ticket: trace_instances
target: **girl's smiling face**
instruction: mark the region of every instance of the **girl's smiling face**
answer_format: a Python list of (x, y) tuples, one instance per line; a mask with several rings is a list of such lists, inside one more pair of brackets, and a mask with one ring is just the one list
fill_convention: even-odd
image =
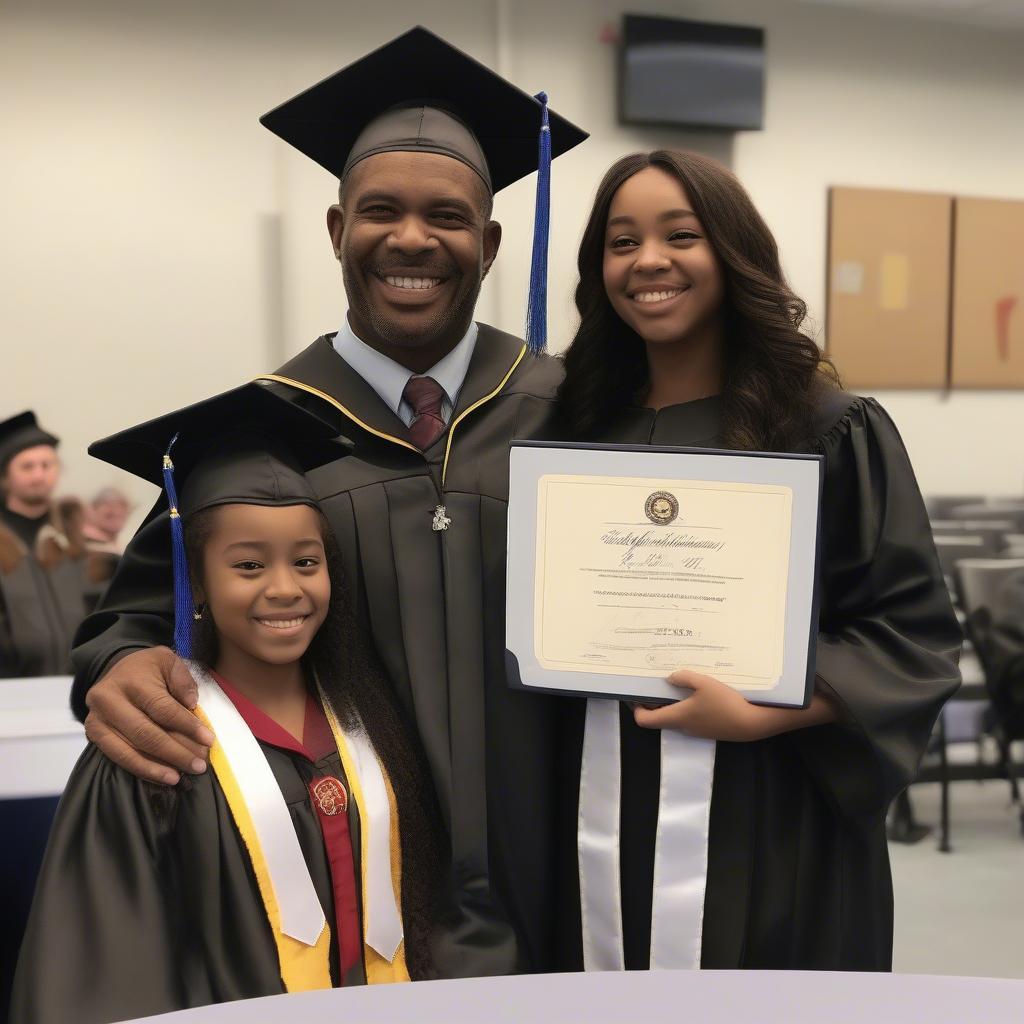
[(603, 262), (603, 280), (608, 299), (619, 317), (649, 345), (679, 342), (719, 331), (725, 286), (721, 265), (679, 179), (659, 167), (649, 166), (627, 179), (614, 195), (608, 214)]
[(236, 664), (249, 659), (275, 665), (291, 663), (302, 657), (327, 614), (331, 590), (319, 515), (310, 505), (275, 507), (232, 503), (217, 508), (203, 551), (202, 591), (197, 598), (206, 604), (217, 630), (220, 654)]

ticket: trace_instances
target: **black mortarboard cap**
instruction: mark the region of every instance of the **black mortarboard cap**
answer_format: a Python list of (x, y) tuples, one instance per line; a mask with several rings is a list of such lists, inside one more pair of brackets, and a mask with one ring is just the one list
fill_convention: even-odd
[[(355, 145), (372, 121), (395, 108), (423, 107), (452, 113), (476, 139), (486, 160), (485, 178), (496, 192), (538, 169), (538, 137), (542, 116), (541, 102), (427, 29), (417, 26), (263, 115), (260, 123), (339, 178), (344, 178)], [(390, 150), (443, 152), (474, 167), (475, 155), (455, 127), (436, 119), (434, 132), (428, 122), (425, 132), (414, 124), (411, 132), (397, 120), (390, 140), (383, 134), (365, 142), (372, 153)], [(548, 112), (552, 158), (561, 155), (585, 140), (588, 134), (555, 113)]]
[(338, 436), (336, 426), (269, 390), (265, 384), (250, 383), (128, 429), (90, 445), (89, 454), (165, 488), (170, 511), (175, 603), (175, 648), (181, 657), (190, 657), (193, 602), (181, 520), (205, 509), (227, 504), (251, 504), (267, 506), (317, 505), (317, 497), (304, 472), (347, 455), (352, 445)]
[(342, 180), (361, 159), (385, 152), (420, 152), (447, 155), (474, 169), (492, 194), (537, 170), (538, 174), (526, 336), (531, 351), (538, 352), (546, 347), (546, 303), (551, 161), (587, 139), (587, 133), (548, 109), (546, 93), (530, 96), (481, 63), (419, 25), (265, 114), (260, 120), (269, 129)]
[(49, 445), (55, 447), (60, 443), (58, 438), (39, 427), (35, 415), (32, 411), (25, 411), (0, 423), (0, 474), (4, 471), (13, 457), (26, 449), (40, 445)]
[(317, 503), (304, 472), (348, 454), (350, 448), (331, 423), (278, 395), (261, 383), (250, 383), (112, 435), (89, 446), (89, 454), (160, 486), (165, 485), (164, 459), (171, 457), (178, 511), (183, 518), (212, 506), (233, 503), (269, 505)]

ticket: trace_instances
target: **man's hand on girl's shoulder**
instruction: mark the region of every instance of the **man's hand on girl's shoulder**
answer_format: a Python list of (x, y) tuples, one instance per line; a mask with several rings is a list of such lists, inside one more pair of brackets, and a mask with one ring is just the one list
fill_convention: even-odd
[(182, 773), (198, 774), (206, 770), (206, 759), (214, 737), (192, 712), (197, 700), (196, 684), (184, 662), (166, 646), (132, 651), (118, 660), (88, 691), (85, 701), (89, 711), (85, 721), (86, 736), (113, 762), (137, 777), (166, 785), (176, 785)]

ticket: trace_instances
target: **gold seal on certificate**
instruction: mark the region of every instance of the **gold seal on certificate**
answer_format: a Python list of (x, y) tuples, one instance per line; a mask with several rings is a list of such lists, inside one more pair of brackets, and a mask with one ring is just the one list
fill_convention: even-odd
[(676, 496), (666, 491), (658, 490), (649, 495), (644, 506), (645, 514), (651, 522), (661, 525), (673, 522), (679, 514), (679, 503)]
[(509, 523), (508, 644), (512, 681), (527, 687), (601, 695), (668, 699), (673, 694), (664, 677), (680, 667), (711, 674), (760, 702), (799, 705), (806, 701), (813, 620), (820, 462), (816, 457), (764, 456), (750, 454), (518, 444), (513, 447)]

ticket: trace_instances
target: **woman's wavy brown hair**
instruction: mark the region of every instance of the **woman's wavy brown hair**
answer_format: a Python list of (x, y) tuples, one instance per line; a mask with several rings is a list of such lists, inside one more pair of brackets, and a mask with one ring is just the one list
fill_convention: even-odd
[(575, 438), (593, 437), (624, 407), (636, 403), (649, 381), (645, 343), (614, 311), (604, 287), (603, 272), (606, 226), (613, 197), (624, 182), (646, 167), (657, 167), (679, 179), (717, 257), (724, 277), (723, 440), (732, 449), (785, 451), (810, 438), (818, 387), (838, 385), (838, 374), (813, 340), (800, 331), (807, 307), (786, 285), (772, 234), (737, 178), (721, 164), (699, 153), (661, 150), (625, 156), (614, 164), (602, 179), (580, 247), (578, 259), (579, 281), (574, 295), (581, 323), (563, 358), (566, 376), (558, 394), (564, 428)]

